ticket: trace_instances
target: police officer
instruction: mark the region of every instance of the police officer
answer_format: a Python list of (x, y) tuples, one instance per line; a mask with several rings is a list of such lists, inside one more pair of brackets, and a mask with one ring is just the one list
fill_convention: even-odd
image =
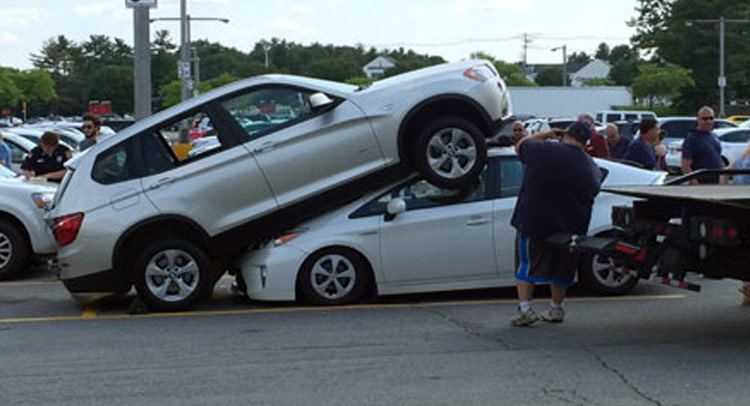
[(28, 179), (32, 177), (38, 177), (50, 181), (59, 182), (63, 177), (65, 173), (64, 162), (68, 160), (71, 156), (71, 151), (63, 145), (59, 145), (59, 138), (57, 134), (48, 130), (42, 135), (40, 145), (32, 149), (30, 153), (21, 165), (24, 175)]

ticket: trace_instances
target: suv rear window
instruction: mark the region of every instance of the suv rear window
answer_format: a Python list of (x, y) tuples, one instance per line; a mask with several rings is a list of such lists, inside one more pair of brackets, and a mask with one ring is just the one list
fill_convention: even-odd
[(107, 185), (137, 178), (137, 175), (134, 164), (134, 147), (133, 149), (134, 140), (138, 137), (132, 137), (120, 143), (99, 154), (96, 159), (92, 173), (92, 178), (97, 182)]

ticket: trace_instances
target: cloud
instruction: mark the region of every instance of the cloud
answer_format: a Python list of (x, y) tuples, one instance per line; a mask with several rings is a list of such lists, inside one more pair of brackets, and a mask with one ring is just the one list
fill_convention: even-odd
[(128, 9), (124, 6), (124, 2), (113, 2), (101, 2), (89, 3), (85, 5), (77, 6), (74, 9), (74, 13), (79, 16), (90, 17), (110, 17), (114, 15), (119, 17), (128, 13)]
[(0, 25), (6, 26), (31, 25), (40, 19), (42, 13), (39, 8), (34, 7), (32, 8), (3, 8), (0, 12)]
[(447, 4), (448, 7), (455, 10), (464, 11), (498, 12), (509, 11), (530, 10), (530, 4), (529, 0), (455, 0)]
[(289, 18), (278, 18), (270, 21), (261, 27), (261, 31), (267, 33), (268, 36), (279, 37), (283, 38), (287, 35), (294, 37), (304, 37), (308, 38), (317, 36), (320, 32), (315, 25), (305, 23)]
[(20, 38), (15, 34), (10, 32), (4, 31), (0, 31), (0, 44), (5, 44), (20, 43)]

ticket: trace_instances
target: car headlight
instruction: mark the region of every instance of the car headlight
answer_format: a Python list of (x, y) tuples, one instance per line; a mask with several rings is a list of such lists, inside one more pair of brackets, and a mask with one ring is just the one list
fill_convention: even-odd
[(292, 230), (284, 234), (277, 237), (273, 240), (274, 247), (279, 247), (283, 245), (297, 237), (303, 233), (307, 229), (295, 229), (297, 230)]
[(494, 74), (490, 68), (486, 66), (478, 66), (476, 67), (470, 68), (463, 72), (463, 76), (476, 81), (480, 82), (484, 82), (494, 76)]
[(38, 192), (31, 195), (33, 201), (37, 208), (46, 209), (50, 207), (53, 201), (54, 197), (54, 192)]

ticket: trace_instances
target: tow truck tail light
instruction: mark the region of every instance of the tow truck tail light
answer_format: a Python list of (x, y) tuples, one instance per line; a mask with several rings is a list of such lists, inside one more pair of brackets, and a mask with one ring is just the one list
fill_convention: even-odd
[(84, 217), (84, 213), (74, 213), (74, 214), (58, 217), (54, 219), (53, 232), (55, 239), (60, 246), (64, 246), (73, 242), (76, 238), (81, 226)]
[(741, 227), (732, 220), (718, 219), (707, 217), (696, 217), (691, 219), (690, 232), (691, 239), (712, 242), (717, 244), (732, 245), (739, 243), (739, 239), (741, 231)]

